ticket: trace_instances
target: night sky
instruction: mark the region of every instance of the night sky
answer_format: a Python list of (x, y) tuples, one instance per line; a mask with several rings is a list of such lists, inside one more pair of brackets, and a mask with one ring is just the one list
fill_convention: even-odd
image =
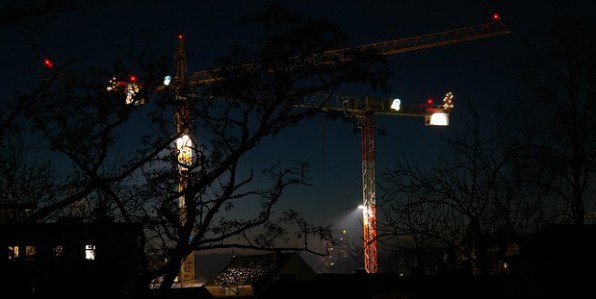
[[(386, 135), (376, 137), (376, 160), (377, 174), (400, 159), (407, 159), (429, 167), (446, 148), (442, 138), (461, 128), (461, 119), (469, 116), (467, 102), (473, 103), (482, 118), (481, 126), (489, 131), (498, 116), (496, 105), (515, 99), (517, 93), (515, 77), (511, 66), (527, 46), (541, 41), (540, 33), (550, 16), (563, 12), (579, 13), (593, 11), (591, 4), (581, 4), (577, 1), (435, 1), (344, 0), (340, 1), (300, 0), (280, 2), (299, 13), (336, 22), (350, 37), (348, 44), (353, 46), (442, 31), (490, 22), (492, 13), (499, 12), (503, 23), (511, 29), (512, 34), (394, 55), (388, 57), (393, 73), (391, 80), (392, 94), (385, 95), (373, 90), (345, 90), (344, 94), (360, 96), (399, 97), (404, 104), (422, 103), (429, 97), (439, 102), (447, 90), (454, 93), (455, 108), (450, 118), (451, 127), (425, 127), (423, 118), (404, 116), (377, 116), (376, 122), (385, 129)], [(45, 24), (51, 26), (43, 32), (24, 35), (14, 28), (0, 28), (0, 100), (4, 101), (15, 91), (29, 88), (38, 82), (43, 56), (30, 47), (33, 39), (59, 64), (73, 58), (83, 59), (78, 66), (106, 66), (117, 57), (122, 57), (119, 47), (139, 46), (147, 37), (152, 37), (152, 50), (167, 56), (173, 53), (178, 32), (185, 34), (189, 70), (193, 72), (212, 66), (214, 57), (221, 55), (231, 43), (246, 40), (246, 32), (239, 26), (238, 16), (261, 9), (258, 1), (100, 1), (88, 10), (55, 14)], [(352, 238), (359, 238), (361, 234), (356, 206), (361, 202), (362, 192), (360, 150), (360, 134), (350, 125), (339, 121), (325, 120), (321, 117), (301, 124), (264, 143), (247, 158), (246, 167), (260, 168), (269, 166), (277, 159), (288, 161), (309, 159), (311, 163), (310, 180), (313, 186), (290, 189), (282, 205), (303, 212), (310, 220), (353, 231)]]

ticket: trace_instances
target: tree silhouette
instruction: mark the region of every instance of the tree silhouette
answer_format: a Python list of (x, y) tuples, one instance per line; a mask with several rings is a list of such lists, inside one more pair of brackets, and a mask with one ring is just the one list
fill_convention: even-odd
[[(247, 25), (255, 25), (256, 38), (246, 47), (236, 47), (216, 63), (218, 80), (208, 85), (184, 84), (184, 91), (163, 87), (162, 79), (171, 69), (171, 61), (165, 58), (130, 55), (128, 61), (119, 62), (109, 71), (93, 69), (86, 72), (61, 70), (54, 82), (34, 96), (35, 107), (25, 106), (25, 114), (39, 140), (47, 144), (59, 166), (59, 191), (49, 200), (40, 200), (27, 222), (54, 221), (76, 202), (87, 201), (90, 211), (86, 220), (137, 223), (143, 224), (140, 248), (142, 271), (138, 289), (146, 289), (151, 282), (159, 281), (162, 289), (170, 288), (178, 275), (183, 260), (195, 251), (232, 248), (266, 250), (298, 250), (314, 252), (309, 243), (315, 237), (327, 239), (331, 236), (327, 227), (312, 225), (294, 210), (277, 211), (276, 207), (289, 186), (310, 184), (306, 178), (308, 163), (286, 164), (274, 160), (259, 172), (244, 165), (248, 154), (256, 149), (263, 140), (273, 137), (320, 112), (316, 109), (303, 109), (296, 106), (306, 95), (324, 92), (332, 94), (343, 85), (352, 83), (384, 88), (388, 73), (384, 59), (374, 51), (352, 50), (348, 59), (317, 60), (318, 53), (343, 47), (346, 37), (336, 25), (320, 20), (305, 18), (269, 3), (263, 13), (246, 19)], [(176, 141), (184, 134), (177, 129), (173, 115), (182, 109), (189, 112), (184, 120), (198, 133), (191, 136), (194, 161), (188, 168), (189, 183), (179, 188), (180, 164), (177, 157)], [(125, 102), (126, 91), (107, 89), (110, 79), (125, 80), (132, 69), (137, 70), (139, 88), (132, 105)], [(183, 95), (188, 101), (179, 101)]]
[(593, 216), (589, 211), (593, 209), (594, 179), (596, 164), (596, 114), (595, 78), (596, 70), (596, 32), (591, 21), (569, 16), (557, 19), (550, 23), (546, 46), (535, 48), (524, 62), (519, 65), (525, 89), (518, 102), (510, 105), (514, 108), (508, 109), (511, 121), (520, 136), (516, 142), (519, 155), (531, 162), (524, 179), (535, 186), (537, 195), (547, 204), (551, 206), (550, 217), (552, 222), (574, 223), (581, 226), (588, 220), (592, 221)]

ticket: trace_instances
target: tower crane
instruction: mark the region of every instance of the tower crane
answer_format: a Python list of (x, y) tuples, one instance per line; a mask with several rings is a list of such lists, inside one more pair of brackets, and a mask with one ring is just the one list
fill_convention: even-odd
[[(363, 223), (364, 259), (365, 270), (369, 273), (377, 273), (376, 214), (375, 183), (374, 114), (407, 115), (424, 117), (427, 124), (432, 124), (434, 116), (448, 120), (448, 113), (453, 108), (451, 92), (446, 94), (443, 105), (409, 106), (404, 106), (396, 110), (397, 102), (366, 97), (332, 96), (332, 100), (322, 105), (318, 104), (326, 95), (314, 95), (303, 100), (296, 106), (306, 108), (317, 106), (324, 111), (343, 111), (359, 118), (361, 129), (362, 180), (364, 215)], [(187, 69), (183, 35), (179, 35), (177, 48), (174, 57), (174, 77), (168, 75), (164, 79), (164, 85), (173, 85), (176, 91), (175, 98), (179, 106), (175, 116), (179, 138), (176, 143), (178, 151), (179, 171), (179, 192), (182, 194), (191, 178), (188, 168), (193, 162), (192, 152), (191, 123), (189, 108), (191, 95), (186, 92), (199, 85), (212, 83), (220, 78), (218, 69), (210, 69), (198, 71), (187, 77)], [(382, 55), (390, 55), (451, 44), (493, 37), (511, 33), (495, 14), (492, 22), (433, 33), (358, 46), (354, 48), (363, 50), (368, 49), (375, 50)], [(310, 63), (329, 63), (351, 59), (349, 53), (353, 48), (345, 48), (320, 53), (312, 56)], [(190, 254), (183, 262), (180, 272), (181, 284), (195, 280), (194, 255)], [(185, 217), (186, 207), (184, 196), (181, 196), (179, 202), (181, 226), (187, 225)], [(127, 85), (127, 102), (138, 103), (143, 101), (129, 101), (139, 88), (133, 83)]]
[(363, 217), (362, 222), (363, 230), (365, 269), (369, 274), (378, 272), (377, 254), (376, 214), (375, 175), (375, 121), (374, 114), (412, 116), (424, 117), (426, 125), (447, 126), (449, 113), (454, 108), (452, 92), (447, 92), (444, 97), (442, 105), (433, 105), (429, 103), (421, 105), (402, 105), (399, 99), (388, 100), (371, 97), (363, 97), (317, 94), (306, 97), (297, 106), (305, 108), (315, 108), (325, 112), (341, 112), (348, 116), (356, 119), (361, 129), (362, 187), (363, 204), (361, 206), (363, 210)]

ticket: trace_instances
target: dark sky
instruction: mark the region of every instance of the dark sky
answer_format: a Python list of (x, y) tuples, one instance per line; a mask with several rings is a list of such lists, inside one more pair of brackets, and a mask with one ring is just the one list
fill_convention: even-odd
[[(468, 116), (465, 102), (472, 102), (479, 112), (484, 126), (488, 128), (497, 118), (496, 105), (515, 98), (515, 81), (510, 66), (527, 45), (540, 41), (539, 33), (551, 16), (563, 12), (577, 13), (594, 11), (591, 4), (579, 4), (587, 1), (403, 1), (378, 0), (356, 1), (289, 0), (280, 2), (299, 13), (336, 22), (350, 36), (349, 45), (359, 45), (442, 31), (489, 22), (493, 12), (498, 11), (513, 33), (508, 35), (389, 56), (388, 60), (394, 73), (391, 80), (392, 95), (383, 95), (371, 90), (349, 90), (345, 94), (365, 96), (400, 97), (404, 104), (421, 103), (429, 97), (439, 101), (446, 91), (453, 91), (456, 105), (450, 119), (452, 126), (442, 128), (425, 126), (422, 118), (386, 116), (377, 116), (376, 122), (385, 128), (387, 134), (376, 138), (376, 166), (378, 172), (396, 163), (397, 159), (407, 159), (423, 165), (431, 166), (446, 146), (441, 137), (461, 128), (461, 119)], [(230, 43), (246, 40), (246, 33), (236, 20), (243, 14), (260, 10), (260, 1), (244, 0), (201, 1), (140, 1), (100, 1), (88, 10), (52, 15), (45, 24), (51, 25), (44, 32), (25, 35), (12, 28), (0, 28), (0, 94), (4, 98), (13, 91), (35, 85), (39, 77), (41, 54), (32, 50), (30, 41), (34, 40), (59, 64), (73, 58), (83, 58), (81, 65), (106, 65), (122, 53), (117, 48), (138, 45), (147, 37), (153, 37), (153, 50), (168, 55), (173, 52), (178, 32), (185, 34), (190, 72), (208, 68)], [(331, 224), (339, 228), (349, 227), (355, 238), (359, 237), (360, 229), (356, 207), (361, 201), (362, 191), (360, 149), (360, 135), (349, 125), (320, 118), (307, 122), (282, 134), (276, 139), (265, 142), (259, 150), (251, 154), (246, 164), (252, 167), (269, 166), (275, 159), (292, 160), (310, 159), (312, 167), (310, 177), (313, 187), (291, 189), (283, 205), (302, 211), (310, 218), (322, 224)]]

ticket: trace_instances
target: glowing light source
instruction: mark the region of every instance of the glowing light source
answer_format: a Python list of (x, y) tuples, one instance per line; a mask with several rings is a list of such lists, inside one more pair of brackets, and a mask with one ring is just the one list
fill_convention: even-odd
[(45, 58), (43, 62), (46, 67), (51, 69), (52, 67), (53, 69), (53, 65), (52, 61), (49, 58)]
[(397, 99), (394, 99), (392, 103), (390, 108), (393, 110), (398, 111), (402, 108), (400, 107), (401, 103), (401, 100), (396, 98)]
[(183, 39), (183, 34), (178, 34), (178, 39), (181, 40)]
[[(138, 104), (136, 100), (135, 99), (136, 94), (139, 92), (139, 88), (131, 79), (132, 83), (126, 84), (126, 91), (125, 89), (126, 97), (126, 104)], [(136, 82), (136, 78), (135, 76), (135, 80)]]
[(493, 13), (492, 17), (493, 21), (499, 21), (500, 19), (500, 14), (496, 12), (494, 13)]
[(453, 101), (453, 96), (452, 92), (447, 92), (443, 100), (443, 108), (447, 111), (451, 110), (454, 106)]
[(137, 80), (137, 79), (136, 75), (130, 75), (129, 80), (132, 82), (136, 82)]
[(96, 246), (94, 245), (85, 245), (85, 259), (88, 260), (95, 260), (96, 254)]
[(176, 140), (176, 147), (178, 151), (178, 161), (180, 165), (180, 168), (187, 168), (191, 166), (192, 162), (192, 151), (193, 143), (189, 135), (185, 134)]
[(441, 112), (437, 112), (432, 114), (425, 119), (427, 125), (440, 126), (448, 126), (449, 124), (449, 114), (447, 113)]
[(358, 204), (358, 209), (364, 210), (365, 208), (366, 207), (362, 204), (360, 204), (359, 206)]
[(172, 77), (169, 75), (168, 75), (164, 77), (163, 83), (166, 87), (167, 86), (171, 83)]
[(432, 105), (434, 101), (432, 100), (434, 99), (431, 98), (427, 99), (426, 104), (428, 105)]

